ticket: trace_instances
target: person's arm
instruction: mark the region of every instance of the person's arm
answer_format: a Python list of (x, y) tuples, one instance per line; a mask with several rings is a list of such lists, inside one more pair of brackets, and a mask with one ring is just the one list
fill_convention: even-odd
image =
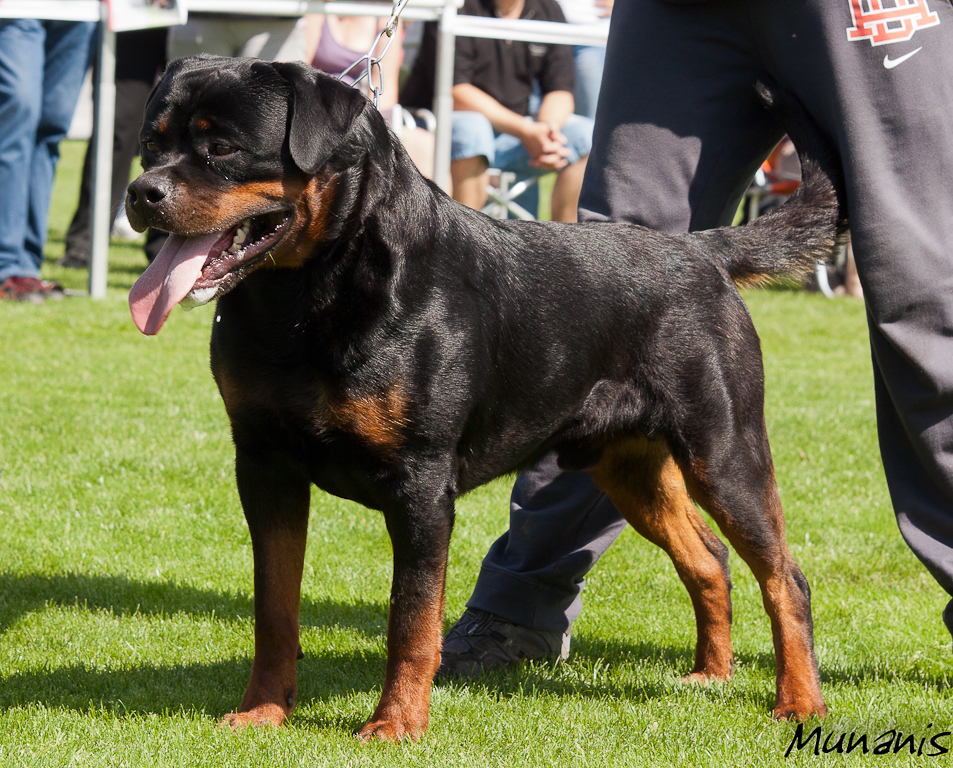
[(574, 112), (575, 107), (573, 93), (566, 91), (561, 90), (548, 92), (543, 96), (536, 119), (541, 122), (549, 123), (556, 131), (560, 130), (568, 116)]
[[(538, 80), (542, 95), (542, 99), (536, 119), (550, 124), (557, 130), (561, 129), (567, 118), (575, 109), (573, 93), (575, 86), (575, 64), (572, 46), (563, 44), (548, 45), (538, 73)], [(565, 19), (559, 6), (551, 3), (551, 7), (544, 5), (552, 15), (547, 20), (565, 23)]]
[(525, 120), (522, 116), (502, 105), (499, 101), (489, 94), (471, 83), (459, 83), (453, 87), (452, 94), (454, 101), (454, 111), (460, 111), (464, 110), (480, 112), (488, 118), (494, 129), (498, 132), (520, 137)]

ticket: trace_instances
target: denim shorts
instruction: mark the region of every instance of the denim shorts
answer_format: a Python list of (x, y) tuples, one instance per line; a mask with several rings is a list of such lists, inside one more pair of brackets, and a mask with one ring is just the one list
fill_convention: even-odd
[[(481, 113), (472, 111), (455, 111), (453, 115), (452, 130), (451, 161), (480, 156), (486, 157), (490, 167), (515, 172), (519, 175), (543, 175), (548, 171), (531, 166), (529, 156), (519, 139), (512, 135), (495, 132), (488, 118)], [(589, 118), (573, 114), (568, 117), (561, 130), (566, 139), (569, 152), (567, 160), (570, 165), (589, 154), (592, 142), (593, 121)]]

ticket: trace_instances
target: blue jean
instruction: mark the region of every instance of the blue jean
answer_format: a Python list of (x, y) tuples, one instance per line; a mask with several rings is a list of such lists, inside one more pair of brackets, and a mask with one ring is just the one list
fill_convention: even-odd
[(33, 19), (0, 20), (0, 283), (10, 277), (38, 277), (47, 233), (47, 221), (60, 142), (69, 127), (89, 60), (90, 43), (96, 24), (81, 22), (47, 21)]
[(575, 76), (576, 82), (574, 91), (575, 113), (594, 119), (602, 79), (605, 60), (605, 46), (587, 46), (577, 45), (573, 47)]

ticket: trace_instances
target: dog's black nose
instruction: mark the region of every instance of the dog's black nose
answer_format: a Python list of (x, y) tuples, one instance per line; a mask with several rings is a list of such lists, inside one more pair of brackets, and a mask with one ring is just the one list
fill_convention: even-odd
[(171, 191), (171, 184), (167, 179), (150, 177), (144, 174), (130, 184), (127, 190), (128, 194), (127, 203), (141, 214), (158, 208)]
[(125, 206), (128, 219), (133, 228), (140, 232), (151, 226), (157, 226), (161, 228), (165, 212), (163, 203), (170, 202), (173, 188), (171, 182), (165, 176), (144, 174), (128, 185)]

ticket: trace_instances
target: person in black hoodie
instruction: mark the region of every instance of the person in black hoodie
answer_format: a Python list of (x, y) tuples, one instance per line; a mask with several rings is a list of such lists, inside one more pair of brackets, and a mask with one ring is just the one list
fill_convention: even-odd
[[(860, 0), (629, 0), (614, 6), (593, 145), (580, 197), (580, 221), (625, 220), (673, 233), (729, 224), (750, 178), (781, 137), (781, 129), (757, 103), (753, 83), (766, 75), (794, 94), (836, 145), (844, 167), (853, 249), (868, 311), (881, 455), (897, 521), (904, 539), (947, 593), (953, 595), (953, 185), (953, 80), (935, 75), (953, 70), (953, 4), (939, 0), (902, 0), (877, 12)], [(562, 473), (551, 457), (517, 479), (511, 497), (510, 528), (488, 551), (466, 611), (444, 641), (442, 676), (465, 676), (527, 658), (568, 656), (571, 625), (580, 612), (585, 575), (626, 524), (585, 473)], [(942, 616), (953, 633), (953, 601)]]

